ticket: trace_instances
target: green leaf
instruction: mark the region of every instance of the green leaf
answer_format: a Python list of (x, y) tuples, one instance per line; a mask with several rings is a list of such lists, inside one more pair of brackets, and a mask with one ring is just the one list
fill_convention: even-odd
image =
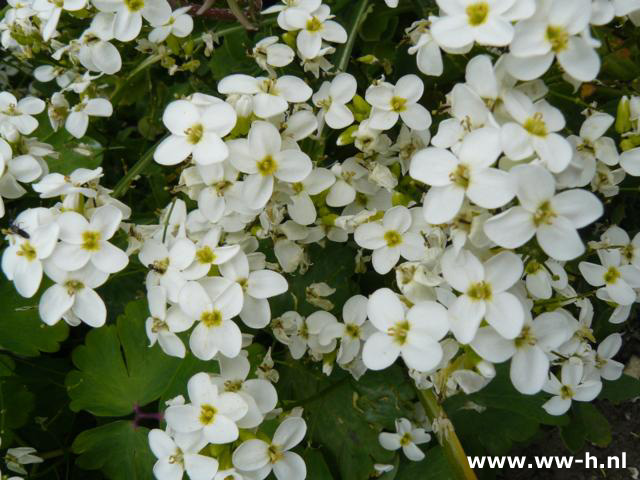
[(623, 374), (617, 381), (605, 381), (600, 397), (600, 398), (608, 400), (615, 404), (618, 404), (640, 396), (640, 380), (625, 374)]
[(85, 343), (74, 350), (72, 358), (74, 365), (79, 369), (71, 371), (65, 381), (71, 399), (70, 408), (75, 411), (86, 410), (98, 416), (123, 416), (132, 412), (135, 405), (145, 405), (161, 397), (185, 388), (187, 378), (198, 371), (211, 371), (211, 365), (191, 359), (184, 360), (166, 355), (157, 345), (149, 349), (144, 326), (148, 313), (145, 299), (128, 304), (125, 310), (125, 315), (118, 317), (117, 326), (108, 326), (92, 330), (86, 337)]
[(424, 459), (419, 462), (403, 461), (400, 465), (397, 476), (394, 478), (397, 480), (457, 480), (455, 473), (450, 467), (443, 448), (438, 445), (428, 450)]
[(575, 452), (583, 448), (586, 440), (599, 447), (605, 447), (609, 445), (612, 439), (611, 427), (608, 421), (602, 414), (593, 404), (582, 402), (575, 402), (571, 410), (572, 411), (571, 422), (567, 425), (561, 428), (561, 435), (565, 443), (569, 449)]
[(303, 274), (292, 274), (289, 278), (289, 291), (285, 294), (269, 299), (274, 317), (280, 315), (288, 310), (295, 310), (302, 315), (308, 315), (320, 309), (306, 300), (306, 290), (312, 283), (324, 282), (337, 291), (326, 298), (334, 304), (334, 308), (330, 311), (339, 318), (342, 313), (342, 306), (352, 296), (358, 293), (358, 286), (354, 276), (355, 264), (355, 251), (347, 245), (331, 242), (325, 247), (315, 244), (307, 249), (311, 264), (308, 270)]
[[(291, 398), (297, 400), (299, 405), (303, 406), (308, 424), (308, 438), (315, 443), (323, 446), (324, 457), (335, 478), (354, 480), (367, 480), (374, 471), (374, 463), (392, 463), (395, 453), (382, 449), (378, 441), (378, 435), (384, 425), (393, 425), (396, 416), (407, 416), (411, 411), (401, 409), (401, 405), (408, 405), (407, 389), (400, 385), (406, 377), (393, 368), (378, 374), (367, 373), (357, 382), (345, 371), (337, 370), (329, 377), (324, 376), (314, 365), (307, 366), (300, 361), (280, 369), (281, 378), (277, 385), (281, 398)], [(383, 406), (378, 408), (374, 407), (376, 402), (383, 402)], [(366, 411), (371, 408), (377, 408), (372, 414)]]
[(320, 450), (309, 449), (304, 452), (303, 456), (307, 469), (307, 480), (334, 480)]
[(81, 139), (77, 139), (71, 135), (64, 129), (61, 129), (56, 132), (51, 134), (47, 140), (54, 148), (58, 154), (58, 158), (47, 157), (47, 161), (50, 171), (65, 174), (69, 174), (77, 168), (81, 168), (94, 169), (101, 165), (103, 157), (103, 149), (99, 142), (90, 137), (86, 136)]
[(508, 364), (496, 365), (496, 377), (484, 388), (478, 392), (470, 395), (458, 394), (448, 399), (444, 405), (449, 417), (453, 423), (463, 446), (468, 453), (501, 455), (507, 453), (515, 442), (523, 442), (533, 438), (542, 424), (551, 425), (566, 425), (569, 420), (567, 415), (557, 417), (549, 415), (541, 408), (546, 399), (545, 395), (541, 393), (536, 395), (523, 395), (513, 387), (509, 378)]
[(10, 446), (13, 438), (13, 431), (23, 426), (31, 417), (31, 413), (34, 403), (34, 396), (26, 387), (20, 379), (12, 374), (13, 367), (13, 362), (8, 357), (2, 356), (0, 379), (0, 438), (2, 442), (3, 448)]
[(460, 394), (450, 398), (445, 403), (446, 410), (450, 413), (473, 406), (473, 404), (514, 412), (541, 424), (552, 425), (563, 425), (568, 423), (568, 416), (551, 416), (541, 407), (546, 401), (548, 396), (543, 393), (532, 395), (525, 395), (517, 391), (512, 385), (509, 377), (508, 364), (496, 365), (496, 377), (484, 388), (476, 393), (468, 395)]
[(3, 301), (0, 319), (0, 349), (8, 350), (18, 355), (29, 356), (37, 356), (41, 352), (54, 352), (58, 350), (61, 342), (67, 338), (69, 330), (68, 326), (62, 321), (54, 326), (48, 326), (40, 320), (38, 312), (38, 298), (27, 299), (22, 297), (14, 290), (12, 282), (3, 278), (0, 282), (0, 297)]
[(72, 451), (79, 455), (75, 463), (81, 468), (88, 470), (102, 469), (107, 478), (114, 480), (138, 480), (153, 479), (152, 468), (155, 459), (148, 445), (148, 429), (141, 427), (135, 428), (132, 422), (121, 420), (82, 432), (74, 441), (72, 445)]

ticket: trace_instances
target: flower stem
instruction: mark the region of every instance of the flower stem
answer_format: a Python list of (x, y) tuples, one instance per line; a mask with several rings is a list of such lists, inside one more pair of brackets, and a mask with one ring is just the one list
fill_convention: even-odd
[(437, 422), (438, 428), (437, 434), (440, 445), (444, 448), (449, 464), (455, 472), (455, 478), (458, 480), (477, 480), (475, 473), (470, 467), (466, 455), (456, 434), (452, 423), (447, 417), (445, 412), (433, 391), (417, 389), (418, 396), (422, 404), (429, 419), (433, 422)]
[(132, 166), (115, 186), (111, 196), (114, 198), (119, 198), (124, 195), (133, 181), (148, 165), (152, 161), (154, 152), (157, 146), (163, 141), (166, 136), (157, 142), (143, 154), (143, 156)]
[(355, 42), (358, 29), (366, 17), (369, 12), (369, 0), (359, 0), (355, 6), (353, 15), (353, 19), (348, 30), (348, 37), (346, 42), (342, 47), (337, 55), (337, 60), (336, 65), (338, 73), (339, 72), (345, 71), (348, 65)]

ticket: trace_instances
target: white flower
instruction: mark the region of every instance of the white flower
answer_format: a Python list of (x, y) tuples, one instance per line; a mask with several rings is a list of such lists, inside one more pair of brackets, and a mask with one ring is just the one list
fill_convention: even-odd
[(343, 27), (336, 22), (331, 20), (332, 17), (329, 6), (322, 4), (314, 11), (310, 12), (304, 8), (288, 8), (284, 13), (284, 22), (286, 25), (286, 30), (299, 30), (296, 39), (296, 44), (298, 49), (304, 58), (312, 59), (318, 56), (322, 48), (322, 41), (334, 43), (345, 43), (347, 40), (347, 33)]
[(81, 321), (94, 328), (104, 325), (106, 318), (106, 308), (103, 301), (94, 289), (103, 284), (108, 279), (108, 274), (96, 268), (90, 263), (78, 270), (72, 271), (65, 271), (56, 267), (53, 263), (47, 262), (45, 266), (45, 272), (55, 283), (44, 292), (40, 299), (39, 308), (40, 317), (47, 325), (54, 325), (62, 318), (72, 326), (78, 325)]
[(413, 23), (407, 31), (413, 44), (408, 50), (408, 54), (416, 54), (416, 60), (418, 68), (424, 75), (438, 76), (442, 75), (443, 67), (442, 55), (438, 44), (434, 39), (429, 29), (429, 23), (425, 20), (420, 20)]
[[(514, 2), (514, 0), (495, 0), (491, 1), (477, 0), (437, 0), (437, 4), (445, 15), (434, 19), (431, 30), (435, 40), (443, 47), (449, 49), (462, 49), (467, 48), (475, 42), (482, 45), (497, 46), (506, 46), (512, 41), (514, 34), (514, 29), (510, 21), (530, 17), (534, 12), (536, 7), (534, 0), (529, 0)], [(514, 8), (515, 3), (519, 3), (518, 8)]]
[(242, 287), (244, 298), (240, 315), (243, 322), (249, 327), (258, 329), (263, 328), (268, 324), (271, 318), (271, 313), (268, 298), (287, 292), (288, 286), (286, 279), (279, 273), (265, 269), (255, 269), (251, 272), (248, 258), (243, 253), (239, 253), (229, 261), (220, 265), (220, 271), (223, 277), (236, 283)]
[(219, 227), (212, 227), (196, 245), (195, 260), (183, 273), (184, 278), (191, 280), (197, 280), (207, 275), (213, 265), (219, 265), (228, 261), (240, 251), (240, 245), (234, 245), (218, 246), (222, 232)]
[(237, 94), (252, 95), (253, 111), (256, 116), (264, 119), (272, 117), (286, 111), (289, 103), (299, 103), (307, 101), (313, 93), (312, 89), (300, 78), (290, 75), (285, 75), (275, 79), (260, 77), (256, 78), (242, 74), (232, 74), (222, 79), (218, 84), (218, 92), (228, 95)]
[(331, 187), (335, 183), (336, 179), (334, 175), (328, 170), (324, 168), (315, 168), (304, 180), (295, 183), (291, 185), (291, 192), (290, 201), (287, 205), (287, 210), (291, 218), (297, 223), (301, 225), (309, 225), (315, 222), (317, 217), (317, 213), (311, 195), (317, 195)]
[(569, 260), (580, 256), (585, 250), (577, 230), (591, 223), (601, 216), (603, 212), (602, 203), (592, 193), (579, 189), (567, 190), (555, 195), (555, 181), (552, 175), (543, 167), (535, 165), (521, 165), (513, 168), (511, 172), (516, 182), (516, 195), (521, 204), (485, 221), (484, 228), (486, 235), (495, 243), (506, 248), (516, 248), (526, 243), (535, 235), (538, 243), (544, 252), (556, 260)]
[(306, 467), (303, 459), (297, 454), (289, 451), (302, 441), (306, 432), (306, 424), (301, 417), (288, 417), (277, 428), (270, 443), (257, 439), (248, 440), (242, 443), (233, 453), (232, 460), (234, 467), (243, 471), (254, 472), (257, 478), (266, 478), (272, 470), (278, 480), (305, 480), (307, 472)]
[[(82, 35), (79, 40), (81, 45), (78, 55), (81, 64), (90, 71), (95, 72), (101, 72), (110, 75), (116, 73), (121, 69), (122, 61), (119, 51), (110, 41), (114, 39), (114, 31), (115, 15), (111, 13), (100, 12), (95, 15), (90, 26)], [(72, 85), (68, 87), (72, 90)]]
[(367, 309), (369, 319), (378, 331), (372, 334), (365, 343), (362, 354), (363, 361), (367, 368), (374, 370), (381, 370), (388, 367), (401, 355), (404, 361), (409, 368), (425, 372), (432, 370), (440, 363), (443, 353), (442, 348), (438, 342), (449, 332), (449, 323), (446, 309), (441, 305), (432, 301), (419, 302), (409, 309), (403, 304), (394, 292), (387, 288), (382, 288), (373, 293), (370, 297)]
[(149, 34), (149, 41), (156, 43), (161, 43), (170, 35), (179, 38), (187, 37), (193, 29), (193, 17), (188, 13), (192, 6), (186, 6), (177, 9), (172, 12), (169, 18), (166, 22), (159, 24), (153, 24), (154, 28)]
[(235, 392), (244, 400), (248, 407), (247, 413), (237, 423), (238, 427), (247, 429), (256, 427), (262, 423), (264, 416), (270, 412), (276, 407), (278, 398), (276, 390), (269, 381), (262, 379), (247, 379), (251, 366), (249, 361), (245, 355), (241, 354), (232, 359), (219, 355), (220, 374), (211, 376), (211, 383), (217, 386), (219, 391)]
[(228, 148), (222, 140), (235, 126), (237, 117), (234, 109), (228, 103), (218, 100), (199, 108), (193, 101), (179, 100), (170, 103), (166, 108), (163, 115), (163, 122), (172, 134), (162, 141), (154, 153), (154, 160), (163, 165), (175, 165), (185, 160), (191, 154), (196, 164), (205, 165), (222, 162), (229, 156)]
[(357, 158), (351, 157), (341, 163), (337, 163), (332, 166), (331, 170), (336, 176), (336, 181), (331, 187), (326, 198), (327, 205), (334, 207), (342, 207), (347, 205), (354, 201), (356, 197), (356, 192), (367, 193), (373, 193), (367, 180), (368, 170), (358, 163)]
[(549, 259), (542, 264), (534, 259), (532, 259), (527, 262), (525, 269), (525, 282), (527, 290), (534, 298), (547, 299), (551, 298), (552, 294), (552, 289), (561, 290), (566, 288), (568, 284), (568, 276), (561, 264), (553, 260)]
[(354, 120), (353, 112), (345, 105), (350, 102), (356, 93), (357, 87), (356, 79), (351, 74), (345, 73), (340, 73), (330, 82), (327, 81), (323, 82), (318, 92), (314, 94), (312, 98), (315, 105), (321, 109), (319, 116), (324, 119), (329, 127), (336, 129), (342, 129), (352, 124)]
[(280, 4), (277, 3), (269, 7), (262, 11), (262, 14), (278, 13), (277, 21), (280, 27), (284, 30), (289, 29), (285, 21), (285, 14), (287, 10), (294, 8), (302, 8), (310, 12), (317, 10), (321, 4), (321, 0), (283, 0)]
[(43, 458), (33, 454), (37, 453), (36, 449), (31, 447), (18, 447), (8, 449), (5, 456), (5, 460), (8, 468), (12, 471), (20, 474), (27, 475), (27, 471), (21, 465), (35, 464), (43, 462)]
[(94, 210), (89, 221), (77, 212), (71, 211), (65, 211), (58, 217), (57, 222), (60, 228), (59, 236), (61, 241), (54, 251), (51, 258), (58, 268), (69, 271), (77, 270), (90, 262), (98, 269), (106, 273), (115, 273), (125, 268), (128, 262), (128, 255), (107, 241), (116, 233), (122, 219), (122, 212), (112, 205), (105, 205)]
[(598, 253), (602, 265), (598, 265), (590, 262), (579, 262), (579, 269), (584, 278), (590, 285), (603, 288), (611, 299), (616, 303), (623, 306), (630, 305), (636, 301), (637, 295), (633, 288), (640, 288), (640, 270), (634, 266), (630, 265), (621, 265), (621, 254), (619, 250), (599, 250)]
[(640, 176), (640, 146), (632, 149), (625, 151), (620, 155), (619, 160), (620, 165), (624, 170), (628, 174), (635, 177)]
[(283, 67), (290, 64), (295, 57), (295, 53), (292, 48), (285, 44), (277, 42), (280, 40), (277, 36), (269, 36), (258, 41), (253, 48), (252, 55), (261, 68), (271, 73), (275, 76), (275, 73), (271, 67)]
[(254, 121), (249, 132), (247, 139), (239, 139), (228, 142), (231, 153), (230, 158), (231, 163), (240, 171), (249, 174), (244, 181), (243, 190), (246, 203), (250, 208), (257, 209), (264, 207), (271, 197), (274, 187), (274, 177), (280, 180), (293, 183), (302, 181), (308, 176), (312, 169), (312, 162), (305, 153), (296, 149), (282, 149), (282, 139), (277, 128), (270, 123), (263, 121)]
[(411, 160), (410, 177), (432, 186), (425, 195), (423, 212), (425, 220), (432, 224), (446, 223), (454, 219), (462, 207), (465, 195), (474, 203), (481, 207), (494, 209), (504, 205), (512, 199), (515, 193), (509, 173), (489, 166), (495, 163), (501, 151), (499, 131), (495, 128), (487, 127), (472, 131), (464, 139), (456, 156), (447, 150), (434, 147), (429, 147), (416, 153)]
[(211, 480), (217, 473), (219, 464), (215, 458), (198, 454), (206, 442), (194, 435), (177, 435), (173, 438), (163, 430), (154, 429), (149, 432), (149, 447), (157, 459), (152, 471), (158, 480), (171, 480), (182, 479), (185, 470), (192, 480)]
[(173, 305), (167, 310), (167, 294), (165, 288), (160, 286), (150, 286), (147, 292), (149, 309), (151, 316), (147, 318), (145, 325), (146, 332), (152, 347), (157, 341), (161, 348), (167, 355), (184, 358), (186, 352), (183, 342), (176, 334), (187, 330), (193, 325), (193, 319), (186, 316), (178, 306)]
[(38, 182), (32, 185), (33, 189), (40, 194), (40, 198), (53, 198), (59, 196), (65, 196), (79, 194), (88, 198), (92, 198), (96, 197), (97, 193), (95, 189), (90, 187), (91, 183), (96, 182), (103, 174), (102, 166), (92, 170), (81, 168), (76, 169), (68, 175), (63, 175), (59, 173), (51, 173), (46, 175)]
[(169, 4), (166, 0), (92, 0), (98, 10), (105, 12), (115, 12), (115, 38), (123, 42), (131, 41), (137, 37), (142, 27), (142, 18), (144, 17), (147, 21), (153, 25), (162, 25), (169, 20), (171, 13), (171, 8)]
[(571, 357), (569, 360), (564, 362), (562, 366), (560, 380), (552, 373), (544, 387), (544, 391), (555, 395), (542, 406), (549, 415), (562, 415), (571, 407), (572, 400), (589, 402), (596, 398), (602, 388), (602, 384), (599, 379), (583, 378), (584, 366), (582, 361), (576, 357)]
[(465, 344), (470, 343), (474, 338), (481, 322), (484, 318), (505, 339), (515, 339), (521, 331), (524, 320), (523, 306), (514, 294), (507, 292), (521, 277), (523, 270), (522, 262), (516, 254), (505, 251), (493, 256), (483, 264), (470, 251), (462, 249), (458, 254), (455, 249), (449, 248), (441, 259), (442, 273), (446, 281), (456, 290), (461, 293), (449, 307), (451, 330), (459, 342)]
[(178, 239), (169, 250), (166, 245), (154, 239), (146, 240), (138, 256), (141, 263), (145, 266), (150, 269), (147, 279), (147, 285), (160, 285), (164, 287), (171, 302), (177, 302), (179, 292), (186, 283), (186, 280), (182, 272), (194, 262), (196, 250), (195, 245), (189, 240), (185, 238)]
[(42, 25), (42, 38), (46, 43), (53, 37), (62, 12), (63, 10), (68, 11), (77, 11), (85, 8), (88, 0), (64, 0), (60, 1), (42, 0), (35, 0), (32, 5), (34, 10), (38, 11), (46, 20)]
[(560, 1), (556, 0), (539, 3), (535, 16), (516, 24), (514, 38), (510, 45), (510, 53), (506, 59), (506, 66), (510, 74), (521, 80), (531, 80), (539, 77), (546, 72), (556, 57), (564, 70), (572, 77), (582, 82), (587, 82), (595, 79), (600, 67), (600, 59), (594, 48), (594, 42), (585, 31), (588, 27), (592, 11), (591, 0)]
[(400, 117), (409, 128), (416, 130), (427, 130), (431, 124), (431, 116), (428, 110), (418, 103), (423, 94), (424, 88), (422, 80), (413, 73), (400, 78), (395, 86), (386, 82), (381, 82), (368, 88), (365, 95), (366, 101), (373, 106), (370, 118), (370, 126), (375, 129), (386, 130), (392, 128), (397, 122)]
[(13, 281), (19, 294), (25, 297), (32, 297), (37, 291), (41, 283), (43, 271), (42, 261), (50, 256), (57, 244), (59, 228), (56, 223), (52, 222), (47, 224), (41, 225), (34, 229), (19, 227), (28, 235), (28, 239), (21, 235), (14, 235), (8, 248), (3, 252), (2, 261), (2, 270), (9, 280)]
[(425, 454), (417, 445), (426, 443), (431, 440), (431, 436), (426, 432), (424, 428), (414, 428), (410, 421), (405, 418), (399, 418), (395, 420), (396, 433), (381, 432), (378, 438), (381, 446), (387, 450), (397, 450), (402, 448), (403, 452), (408, 459), (412, 461), (420, 461), (425, 458)]
[(515, 389), (524, 394), (531, 395), (539, 392), (547, 381), (550, 363), (549, 358), (550, 353), (559, 347), (572, 337), (573, 331), (565, 316), (558, 312), (547, 312), (538, 316), (532, 322), (530, 317), (526, 315), (523, 329), (515, 339), (506, 339), (489, 326), (480, 328), (471, 344), (472, 348), (484, 359), (497, 364), (511, 358), (510, 377)]
[(372, 261), (375, 271), (382, 275), (388, 273), (396, 264), (401, 256), (410, 261), (420, 260), (425, 252), (424, 241), (418, 233), (411, 231), (412, 218), (408, 209), (403, 206), (396, 206), (386, 211), (381, 222), (375, 221), (362, 224), (354, 231), (354, 238), (359, 246), (373, 250)]
[(85, 134), (88, 127), (89, 120), (89, 116), (110, 117), (113, 112), (113, 108), (109, 100), (102, 98), (95, 98), (91, 99), (86, 99), (73, 107), (66, 119), (65, 123), (65, 127), (67, 131), (77, 138), (82, 138)]
[(512, 90), (503, 94), (504, 107), (516, 122), (508, 122), (503, 125), (501, 134), (502, 146), (506, 155), (513, 160), (522, 160), (530, 156), (535, 152), (542, 162), (554, 173), (561, 172), (568, 166), (572, 156), (572, 148), (568, 141), (557, 133), (565, 127), (565, 119), (561, 112), (550, 105), (544, 100), (540, 100), (534, 104), (528, 96), (518, 90)]
[(219, 351), (226, 356), (231, 357), (237, 356), (241, 350), (242, 338), (240, 330), (231, 319), (241, 312), (243, 304), (243, 294), (240, 286), (227, 279), (220, 277), (206, 277), (198, 282), (190, 281), (180, 290), (179, 297), (180, 308), (188, 317), (200, 321), (193, 331), (190, 338), (190, 347), (195, 356), (203, 360), (211, 360)]
[(45, 104), (41, 99), (31, 96), (25, 97), (18, 101), (14, 95), (5, 91), (0, 93), (0, 134), (10, 142), (14, 142), (18, 140), (19, 135), (27, 135), (32, 133), (38, 126), (38, 122), (33, 116), (42, 112), (45, 108)]
[(236, 422), (246, 414), (248, 408), (242, 397), (235, 393), (227, 392), (219, 393), (217, 386), (211, 383), (209, 374), (202, 372), (191, 377), (187, 385), (189, 396), (190, 404), (170, 406), (165, 413), (165, 418), (169, 427), (179, 433), (186, 433), (201, 432), (203, 436), (209, 443), (218, 444), (225, 444), (235, 441), (239, 435), (239, 431)]
[(336, 359), (340, 365), (345, 365), (354, 360), (360, 351), (361, 343), (367, 339), (375, 330), (370, 322), (367, 321), (367, 311), (368, 299), (362, 295), (355, 295), (347, 300), (343, 306), (342, 315), (343, 322), (333, 322), (328, 324), (320, 331), (319, 342), (324, 345), (328, 345), (333, 339), (340, 339), (340, 345)]
[(621, 378), (625, 365), (612, 359), (619, 351), (622, 345), (622, 336), (618, 333), (613, 333), (606, 337), (598, 346), (595, 359), (595, 367), (601, 377), (606, 380), (614, 381)]

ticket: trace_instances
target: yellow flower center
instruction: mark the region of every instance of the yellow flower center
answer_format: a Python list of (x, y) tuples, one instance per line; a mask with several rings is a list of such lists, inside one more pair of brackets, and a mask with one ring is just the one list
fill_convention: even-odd
[(124, 0), (124, 2), (128, 9), (132, 12), (136, 12), (140, 10), (144, 7), (144, 0)]
[(610, 266), (604, 275), (604, 280), (606, 284), (615, 284), (620, 277), (621, 276), (620, 272), (616, 267), (612, 266)]
[(545, 201), (540, 205), (534, 214), (533, 219), (534, 225), (537, 227), (544, 224), (551, 224), (553, 219), (556, 215), (551, 206), (550, 201)]
[(241, 390), (243, 383), (241, 380), (228, 380), (224, 382), (225, 391), (230, 392), (236, 392), (240, 390)]
[(17, 255), (22, 256), (28, 261), (32, 261), (36, 259), (37, 255), (35, 248), (28, 241), (24, 241), (21, 245)]
[(205, 425), (209, 425), (213, 423), (215, 419), (215, 416), (217, 412), (216, 408), (208, 404), (201, 404), (201, 410), (199, 418), (201, 424)]
[(527, 345), (531, 345), (532, 346), (536, 344), (536, 339), (529, 325), (525, 325), (522, 330), (519, 336), (515, 340), (515, 345), (518, 349)]
[(548, 25), (546, 32), (546, 37), (551, 45), (551, 49), (556, 53), (560, 52), (567, 49), (569, 40), (569, 34), (564, 27), (560, 26), (554, 26)]
[(388, 230), (390, 231), (385, 232), (384, 237), (388, 247), (395, 247), (401, 244), (402, 242), (402, 235), (399, 233), (393, 230)]
[(545, 137), (548, 133), (545, 122), (540, 112), (536, 112), (534, 116), (527, 119), (524, 124), (524, 129), (531, 134), (537, 136), (541, 137)]
[(166, 331), (168, 330), (168, 326), (166, 322), (156, 317), (152, 317), (152, 323), (151, 330), (153, 333), (157, 333), (161, 331)]
[(316, 17), (314, 16), (309, 20), (307, 21), (306, 26), (306, 30), (312, 32), (317, 32), (321, 30), (322, 30), (323, 26), (322, 22)]
[(478, 2), (467, 6), (466, 11), (468, 18), (468, 23), (472, 26), (479, 26), (485, 22), (488, 16), (489, 11), (489, 7), (488, 3), (484, 2)]
[(196, 258), (199, 263), (206, 264), (211, 264), (217, 258), (214, 252), (209, 246), (205, 246), (196, 251)]
[(296, 182), (292, 184), (292, 188), (294, 192), (294, 193), (298, 194), (304, 191), (304, 185), (300, 182)]
[(201, 124), (196, 124), (186, 130), (185, 133), (187, 137), (187, 141), (192, 144), (197, 144), (201, 139), (203, 135), (204, 129)]
[(67, 292), (70, 296), (73, 295), (79, 291), (84, 288), (84, 284), (81, 282), (77, 280), (68, 280), (64, 285), (67, 290)]
[(100, 232), (96, 231), (85, 231), (82, 235), (83, 242), (82, 244), (82, 248), (89, 251), (100, 251), (100, 243), (101, 237)]
[(469, 185), (470, 181), (470, 175), (469, 168), (465, 165), (459, 164), (453, 172), (449, 176), (450, 180), (455, 184), (465, 189), (467, 189)]
[(571, 388), (565, 385), (561, 387), (560, 394), (561, 398), (566, 399), (571, 399), (573, 396), (573, 392)]
[(393, 326), (389, 328), (387, 333), (392, 336), (394, 341), (399, 345), (403, 345), (406, 343), (407, 337), (410, 327), (408, 320), (403, 320), (398, 322)]
[(399, 113), (405, 110), (406, 110), (406, 105), (407, 101), (405, 98), (393, 96), (390, 103), (391, 105), (392, 111)]
[(405, 432), (407, 433), (404, 433), (399, 442), (401, 446), (405, 446), (410, 444), (412, 440), (411, 435), (409, 432)]
[(526, 265), (525, 269), (525, 273), (528, 274), (534, 274), (538, 272), (538, 271), (542, 269), (542, 265), (538, 262), (536, 260), (532, 260)]
[(273, 175), (277, 169), (277, 163), (271, 155), (268, 155), (262, 159), (257, 165), (259, 173), (264, 176)]
[(345, 329), (348, 336), (354, 339), (356, 339), (360, 337), (360, 328), (358, 325), (352, 324), (347, 324)]
[(490, 300), (492, 296), (492, 289), (490, 284), (484, 281), (480, 281), (482, 282), (475, 283), (471, 285), (466, 293), (471, 299), (479, 301)]
[(275, 463), (283, 458), (283, 454), (281, 450), (278, 446), (272, 444), (272, 445), (269, 446), (268, 451), (268, 455), (270, 463)]
[(218, 310), (203, 312), (200, 319), (206, 327), (211, 328), (220, 326), (222, 322), (222, 313)]

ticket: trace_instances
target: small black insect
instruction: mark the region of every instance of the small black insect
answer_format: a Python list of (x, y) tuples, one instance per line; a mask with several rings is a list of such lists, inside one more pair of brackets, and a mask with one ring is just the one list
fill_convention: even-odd
[(11, 221), (8, 228), (6, 229), (2, 229), (2, 233), (6, 235), (17, 235), (22, 237), (25, 239), (29, 239), (30, 235), (24, 230), (18, 224), (13, 221)]

